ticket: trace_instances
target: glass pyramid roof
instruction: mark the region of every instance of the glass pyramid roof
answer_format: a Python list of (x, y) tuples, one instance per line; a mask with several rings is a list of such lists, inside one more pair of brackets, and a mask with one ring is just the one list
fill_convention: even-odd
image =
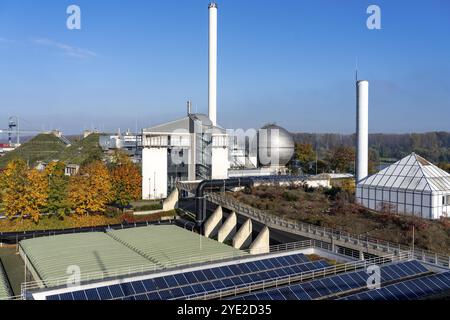
[(358, 186), (387, 188), (398, 189), (402, 189), (414, 191), (446, 191), (450, 192), (450, 174), (439, 168), (413, 152), (412, 154), (402, 159), (386, 168), (371, 176), (367, 177), (358, 183)]

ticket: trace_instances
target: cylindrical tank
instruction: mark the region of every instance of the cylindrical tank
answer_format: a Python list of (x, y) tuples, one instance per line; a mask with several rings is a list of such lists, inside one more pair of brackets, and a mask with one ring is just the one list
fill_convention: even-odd
[(281, 127), (274, 124), (269, 124), (258, 130), (258, 161), (260, 165), (265, 167), (270, 166), (285, 166), (291, 159), (294, 153), (295, 146), (293, 137), (288, 131)]

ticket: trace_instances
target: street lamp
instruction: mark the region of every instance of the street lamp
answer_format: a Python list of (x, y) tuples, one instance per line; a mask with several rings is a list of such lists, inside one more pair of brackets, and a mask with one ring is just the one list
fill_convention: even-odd
[(151, 178), (149, 178), (149, 191), (148, 196), (149, 194), (149, 199), (151, 199)]

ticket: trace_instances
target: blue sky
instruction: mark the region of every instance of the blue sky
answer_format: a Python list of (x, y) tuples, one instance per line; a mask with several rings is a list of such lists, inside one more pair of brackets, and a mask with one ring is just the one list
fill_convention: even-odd
[[(256, 128), (268, 122), (276, 122), (294, 132), (329, 132), (350, 133), (355, 131), (355, 104), (354, 77), (355, 61), (358, 56), (360, 77), (370, 80), (370, 132), (418, 132), (450, 129), (450, 1), (446, 0), (383, 0), (283, 0), (220, 0), (219, 8), (218, 122), (226, 128)], [(25, 129), (61, 129), (67, 133), (78, 133), (84, 129), (94, 127), (111, 130), (149, 126), (185, 115), (185, 100), (192, 99), (194, 111), (207, 113), (208, 0), (132, 0), (128, 1), (110, 0), (0, 0), (0, 128), (6, 127), (8, 115), (19, 115)], [(66, 29), (66, 7), (72, 4), (80, 5), (82, 14), (82, 30)], [(369, 30), (366, 26), (366, 9), (371, 4), (379, 4), (382, 14), (382, 30)]]

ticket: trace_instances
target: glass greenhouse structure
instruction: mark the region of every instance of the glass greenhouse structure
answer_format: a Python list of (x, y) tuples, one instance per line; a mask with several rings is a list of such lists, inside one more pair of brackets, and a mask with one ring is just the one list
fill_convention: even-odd
[(439, 168), (418, 155), (414, 153), (408, 156), (373, 175), (365, 178), (358, 183), (356, 189), (356, 199), (359, 204), (373, 210), (387, 212), (416, 216), (427, 219), (438, 219), (442, 216), (447, 217), (450, 215), (450, 174)]

